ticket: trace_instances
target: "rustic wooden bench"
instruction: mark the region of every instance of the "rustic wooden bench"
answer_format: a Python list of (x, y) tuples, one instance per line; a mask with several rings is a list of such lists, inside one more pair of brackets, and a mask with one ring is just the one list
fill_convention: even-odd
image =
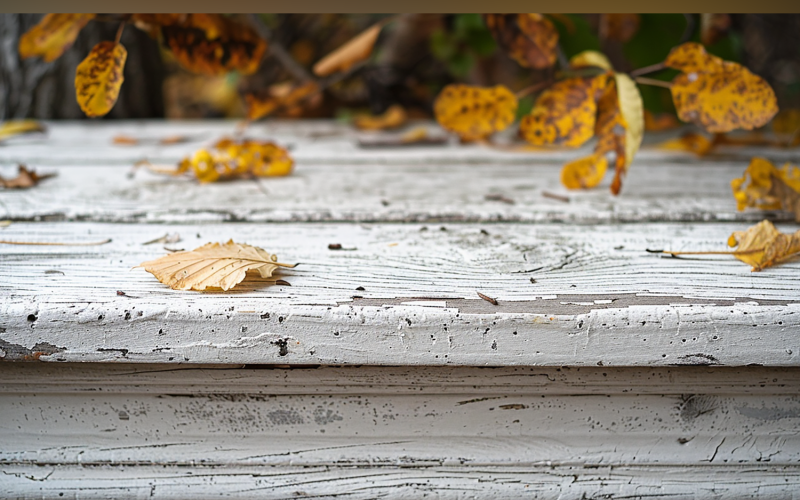
[[(361, 147), (358, 133), (337, 122), (274, 122), (252, 125), (248, 134), (291, 146), (297, 169), (290, 177), (201, 185), (190, 179), (163, 177), (131, 166), (140, 159), (169, 164), (234, 129), (233, 122), (123, 122), (51, 123), (48, 138), (20, 138), (0, 146), (0, 171), (12, 175), (18, 163), (59, 174), (30, 190), (0, 191), (0, 219), (12, 222), (0, 230), (1, 240), (81, 243), (111, 238), (110, 244), (92, 246), (0, 246), (0, 452), (0, 497), (5, 498), (491, 498), (790, 498), (800, 490), (800, 262), (756, 272), (730, 257), (664, 258), (645, 249), (720, 250), (730, 234), (766, 217), (794, 231), (787, 213), (736, 211), (729, 184), (756, 154), (797, 161), (798, 151), (729, 147), (706, 159), (644, 147), (616, 199), (605, 186), (589, 192), (567, 192), (558, 183), (561, 165), (582, 151), (512, 151), (480, 145)], [(168, 233), (178, 233), (182, 241), (165, 246), (186, 249), (228, 239), (259, 246), (298, 266), (271, 280), (249, 279), (228, 292), (174, 292), (136, 265), (167, 253), (162, 244), (142, 244)], [(112, 145), (112, 137), (121, 134), (147, 139), (136, 146)], [(159, 146), (156, 139), (179, 133), (191, 142)]]

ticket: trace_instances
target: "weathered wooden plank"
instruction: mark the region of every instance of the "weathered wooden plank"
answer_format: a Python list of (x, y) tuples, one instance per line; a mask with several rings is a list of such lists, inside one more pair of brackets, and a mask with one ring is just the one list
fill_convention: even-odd
[(751, 367), (736, 369), (700, 367), (632, 369), (598, 368), (570, 369), (548, 368), (380, 368), (231, 369), (194, 366), (169, 371), (160, 366), (2, 364), (0, 370), (4, 383), (0, 392), (0, 472), (0, 496), (7, 498), (140, 498), (209, 498), (229, 495), (244, 498), (323, 497), (371, 498), (426, 495), (436, 498), (515, 498), (524, 494), (541, 498), (624, 497), (638, 496), (708, 498), (751, 496), (786, 499), (800, 484), (798, 423), (800, 419), (800, 370)]
[[(645, 248), (719, 250), (738, 224), (649, 224), (583, 227), (551, 225), (450, 225), (442, 228), (417, 225), (289, 224), (160, 225), (19, 223), (2, 230), (3, 237), (12, 240), (84, 241), (110, 237), (113, 243), (94, 247), (0, 247), (1, 339), (4, 359), (83, 361), (318, 364), (593, 365), (633, 366), (695, 364), (796, 366), (800, 349), (795, 333), (800, 325), (797, 262), (755, 273), (733, 258), (669, 259), (646, 253)], [(302, 265), (281, 275), (291, 287), (253, 279), (226, 293), (177, 292), (168, 289), (143, 270), (130, 268), (166, 252), (142, 243), (166, 232), (179, 232), (186, 240), (177, 245), (191, 249), (208, 241), (234, 239), (267, 248), (282, 259)], [(477, 291), (499, 301), (496, 306), (478, 298)], [(339, 243), (352, 250), (328, 250), (329, 243)]]
[[(587, 151), (544, 151), (512, 153), (477, 145), (465, 146), (394, 148), (386, 150), (358, 149), (354, 132), (347, 127), (328, 122), (297, 123), (287, 122), (255, 126), (257, 132), (293, 144), (298, 167), (291, 177), (201, 185), (189, 179), (166, 178), (141, 171), (130, 177), (132, 163), (145, 158), (172, 165), (206, 141), (232, 129), (232, 123), (146, 123), (109, 126), (94, 124), (52, 124), (51, 138), (39, 143), (24, 139), (0, 149), (0, 164), (5, 175), (11, 175), (18, 162), (59, 172), (58, 176), (30, 191), (1, 193), (0, 219), (27, 220), (81, 220), (133, 222), (310, 221), (470, 221), (575, 222), (580, 223), (658, 221), (753, 221), (767, 217), (789, 220), (787, 213), (737, 212), (730, 188), (730, 180), (741, 175), (753, 153), (777, 159), (800, 157), (796, 150), (754, 150), (731, 149), (720, 157), (700, 160), (686, 154), (644, 149), (631, 169), (622, 196), (612, 197), (607, 188), (610, 178), (600, 188), (585, 192), (569, 192), (562, 188), (559, 179), (562, 163)], [(111, 146), (111, 137), (120, 133), (153, 138), (182, 133), (201, 141), (168, 146), (146, 145), (130, 147)], [(549, 197), (548, 193), (567, 197), (569, 203)]]

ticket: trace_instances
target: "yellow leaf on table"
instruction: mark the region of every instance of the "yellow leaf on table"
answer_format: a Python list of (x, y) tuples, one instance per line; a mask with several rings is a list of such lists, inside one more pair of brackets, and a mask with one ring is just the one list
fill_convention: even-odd
[(613, 40), (621, 42), (628, 42), (638, 32), (641, 21), (640, 16), (634, 13), (626, 13), (622, 14), (600, 14), (599, 25), (599, 37), (603, 40)]
[(262, 177), (285, 176), (291, 173), (293, 166), (293, 160), (286, 149), (282, 148), (271, 142), (267, 142), (251, 140), (235, 141), (231, 139), (222, 139), (208, 149), (202, 148), (197, 151), (190, 157), (184, 158), (175, 170), (164, 170), (151, 166), (151, 170), (157, 173), (163, 173), (173, 175), (179, 175), (191, 171), (201, 183), (206, 183), (245, 177)]
[(557, 57), (558, 32), (550, 20), (541, 14), (531, 13), (521, 13), (519, 14), (485, 14), (484, 16), (487, 26), (497, 42), (510, 57), (523, 67), (539, 69), (549, 68), (555, 64)]
[(702, 45), (692, 42), (688, 42), (673, 49), (663, 64), (683, 72), (672, 81), (671, 88), (673, 100), (681, 120), (698, 124), (710, 132), (726, 132), (739, 128), (749, 130), (766, 124), (778, 111), (777, 100), (774, 92), (767, 82), (744, 67), (736, 63), (723, 60), (706, 52)]
[(112, 138), (112, 143), (118, 145), (139, 145), (139, 139), (130, 136), (122, 135), (117, 135)]
[(291, 116), (299, 115), (303, 109), (303, 104), (319, 93), (321, 88), (313, 80), (297, 86), (285, 85), (276, 85), (269, 88), (266, 93), (250, 94), (244, 95), (247, 107), (247, 120), (255, 120), (270, 115), (278, 111), (284, 111)]
[(329, 75), (336, 72), (346, 71), (356, 64), (368, 58), (372, 52), (373, 48), (382, 29), (385, 23), (379, 22), (364, 31), (317, 62), (313, 67), (313, 71), (315, 75), (322, 77)]
[(267, 48), (267, 43), (250, 27), (217, 14), (189, 14), (184, 17), (176, 18), (174, 24), (163, 24), (160, 29), (164, 43), (171, 51), (180, 64), (191, 71), (212, 76), (219, 75), (235, 70), (244, 75), (252, 74), (256, 71)]
[(45, 62), (50, 62), (61, 56), (74, 42), (80, 32), (87, 23), (94, 18), (96, 14), (47, 14), (38, 24), (29, 30), (20, 37), (18, 48), (19, 55), (24, 59), (38, 56), (43, 58)]
[(210, 243), (191, 251), (175, 252), (155, 260), (144, 262), (138, 266), (153, 274), (161, 282), (176, 290), (195, 290), (202, 291), (208, 288), (219, 288), (229, 290), (242, 281), (250, 270), (258, 271), (262, 278), (271, 277), (274, 270), (280, 267), (292, 268), (296, 266), (277, 262), (277, 257), (258, 247), (245, 244), (237, 244), (231, 240), (224, 244)]
[(780, 209), (793, 212), (797, 222), (800, 222), (800, 168), (787, 163), (782, 168), (778, 169), (769, 161), (763, 158), (753, 158), (744, 173), (743, 177), (732, 180), (731, 185), (737, 204), (737, 209), (741, 211), (749, 207), (767, 210), (776, 210)]
[(363, 130), (381, 130), (395, 128), (402, 126), (407, 120), (407, 115), (402, 106), (396, 104), (391, 106), (382, 114), (377, 116), (363, 115), (355, 117), (353, 122), (356, 128)]
[(91, 117), (98, 117), (107, 114), (113, 107), (117, 100), (120, 88), (123, 82), (123, 70), (127, 56), (127, 52), (121, 44), (109, 41), (104, 41), (97, 44), (88, 55), (78, 66), (76, 71), (75, 84), (77, 101), (84, 113)]
[(597, 101), (606, 85), (609, 76), (604, 74), (593, 78), (571, 78), (557, 82), (539, 95), (530, 113), (520, 120), (520, 134), (525, 140), (534, 145), (557, 145), (569, 147), (578, 147), (593, 137), (597, 111)]
[(12, 137), (29, 133), (44, 132), (48, 129), (39, 121), (26, 119), (28, 120), (12, 120), (4, 122), (0, 125), (0, 142)]
[(707, 138), (701, 134), (694, 132), (688, 132), (677, 138), (668, 140), (657, 145), (658, 148), (669, 150), (685, 151), (694, 153), (700, 156), (704, 156), (710, 153), (716, 144), (713, 140)]
[(437, 97), (434, 103), (434, 110), (437, 121), (445, 129), (456, 133), (464, 140), (477, 140), (485, 138), (494, 133), (506, 129), (514, 120), (518, 104), (516, 96), (507, 88), (499, 85), (491, 88), (483, 88), (457, 84), (452, 84), (445, 87)]
[(765, 220), (743, 231), (733, 232), (728, 241), (729, 247), (737, 247), (733, 254), (736, 258), (745, 263), (752, 266), (752, 271), (758, 271), (797, 256), (800, 252), (800, 229), (793, 234), (780, 233), (771, 222)]
[(596, 187), (602, 180), (606, 173), (608, 166), (608, 160), (606, 156), (596, 153), (565, 164), (561, 172), (561, 181), (563, 185), (569, 189), (588, 189)]

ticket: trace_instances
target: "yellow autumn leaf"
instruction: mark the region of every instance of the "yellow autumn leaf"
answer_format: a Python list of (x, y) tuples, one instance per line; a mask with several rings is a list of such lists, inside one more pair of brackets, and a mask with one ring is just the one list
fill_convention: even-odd
[(277, 257), (258, 247), (245, 244), (238, 244), (230, 240), (226, 244), (210, 243), (191, 251), (176, 252), (154, 260), (144, 262), (138, 266), (153, 274), (161, 282), (176, 290), (193, 290), (202, 291), (209, 288), (231, 289), (245, 278), (247, 271), (258, 271), (262, 278), (269, 278), (278, 267), (292, 268), (296, 266), (277, 262)]
[(771, 162), (763, 158), (753, 158), (741, 178), (732, 179), (731, 184), (734, 197), (737, 203), (737, 210), (741, 211), (749, 207), (767, 210), (784, 210), (793, 212), (797, 221), (800, 222), (800, 168), (787, 163), (780, 169), (776, 168)]
[(445, 129), (456, 133), (464, 140), (477, 140), (485, 138), (494, 133), (506, 129), (514, 120), (518, 104), (516, 96), (507, 88), (500, 85), (490, 88), (484, 88), (458, 84), (452, 84), (445, 87), (437, 97), (434, 103), (434, 110), (437, 121)]
[(606, 173), (608, 166), (608, 160), (606, 156), (596, 153), (565, 164), (561, 172), (561, 181), (563, 185), (569, 189), (588, 189), (596, 187), (602, 180)]
[(520, 120), (520, 135), (531, 144), (539, 146), (548, 145), (556, 145), (577, 148), (593, 137), (597, 111), (597, 101), (606, 85), (608, 76), (604, 74), (593, 78), (571, 78), (557, 82), (539, 95), (530, 113)]
[(383, 114), (376, 116), (364, 115), (356, 116), (353, 121), (356, 128), (363, 130), (381, 130), (395, 128), (399, 127), (405, 124), (407, 120), (407, 114), (401, 105), (392, 105)]
[[(644, 108), (642, 98), (637, 86), (629, 76), (621, 73), (614, 73), (614, 79), (617, 95), (617, 102), (622, 118), (621, 124), (624, 128), (624, 158), (621, 162), (617, 156), (615, 176), (611, 186), (612, 193), (616, 195), (620, 193), (622, 176), (626, 173), (635, 155), (639, 149), (644, 135)], [(612, 130), (616, 135), (618, 130)]]
[(332, 52), (316, 63), (313, 67), (313, 71), (315, 75), (322, 77), (329, 75), (336, 72), (346, 71), (356, 64), (368, 58), (371, 53), (385, 22), (379, 22), (364, 31), (337, 49)]
[(107, 114), (113, 107), (117, 100), (120, 88), (123, 82), (123, 70), (127, 56), (127, 52), (121, 44), (108, 41), (104, 41), (97, 44), (88, 55), (78, 66), (76, 71), (75, 84), (77, 101), (84, 113), (91, 117), (98, 117)]
[(87, 23), (94, 18), (96, 14), (47, 14), (40, 22), (21, 36), (19, 42), (18, 51), (21, 58), (42, 57), (45, 62), (51, 62), (61, 56), (74, 42), (80, 32)]
[(171, 51), (179, 63), (191, 71), (212, 76), (224, 74), (235, 70), (244, 75), (249, 75), (256, 71), (267, 48), (267, 43), (250, 27), (217, 14), (188, 14), (183, 16), (167, 17), (163, 19), (155, 18), (153, 22), (168, 22), (159, 27), (164, 43)]
[(685, 151), (694, 153), (700, 156), (704, 156), (710, 153), (716, 145), (713, 139), (709, 139), (700, 133), (692, 132), (687, 132), (677, 138), (671, 139), (657, 145), (658, 148), (668, 150)]
[(25, 120), (10, 120), (0, 124), (0, 142), (15, 136), (39, 132), (44, 132), (48, 129), (41, 122), (34, 120), (27, 119)]
[(778, 111), (777, 100), (774, 92), (767, 82), (744, 67), (736, 63), (723, 60), (707, 53), (702, 45), (692, 42), (688, 42), (673, 49), (665, 61), (665, 66), (683, 71), (671, 82), (671, 91), (678, 115), (682, 121), (698, 124), (710, 132), (726, 132), (739, 128), (750, 130), (765, 125)]
[(271, 142), (248, 140), (237, 141), (225, 138), (220, 140), (210, 148), (202, 148), (198, 150), (191, 156), (185, 158), (179, 162), (177, 169), (160, 167), (144, 162), (152, 172), (171, 175), (179, 175), (191, 172), (202, 183), (214, 182), (246, 177), (262, 177), (285, 176), (291, 173), (294, 163), (287, 150)]
[(569, 60), (570, 67), (574, 69), (586, 67), (596, 67), (607, 70), (613, 70), (611, 63), (605, 55), (600, 52), (588, 50), (577, 54)]
[(291, 116), (298, 116), (304, 109), (303, 105), (314, 97), (318, 95), (321, 89), (316, 82), (310, 81), (297, 86), (287, 85), (278, 85), (270, 87), (267, 92), (245, 95), (248, 120), (254, 120), (282, 111)]
[(765, 220), (743, 231), (733, 232), (728, 241), (728, 246), (737, 248), (733, 253), (734, 257), (747, 264), (752, 266), (752, 271), (759, 271), (763, 269), (788, 260), (800, 254), (800, 229), (793, 234), (780, 233), (771, 222)]
[(497, 42), (510, 57), (523, 67), (539, 69), (549, 68), (555, 64), (557, 57), (558, 32), (550, 20), (541, 14), (533, 13), (521, 13), (519, 14), (485, 14), (484, 18), (487, 26)]

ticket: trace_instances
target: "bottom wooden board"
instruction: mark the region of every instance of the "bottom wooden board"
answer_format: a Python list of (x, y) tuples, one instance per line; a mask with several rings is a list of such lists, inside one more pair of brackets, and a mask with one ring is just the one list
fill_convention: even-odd
[(2, 364), (0, 372), (0, 498), (154, 498), (159, 499), (250, 498), (576, 498), (791, 498), (800, 488), (800, 369), (755, 367), (595, 368), (343, 367), (239, 367), (189, 366), (177, 370), (158, 365)]

